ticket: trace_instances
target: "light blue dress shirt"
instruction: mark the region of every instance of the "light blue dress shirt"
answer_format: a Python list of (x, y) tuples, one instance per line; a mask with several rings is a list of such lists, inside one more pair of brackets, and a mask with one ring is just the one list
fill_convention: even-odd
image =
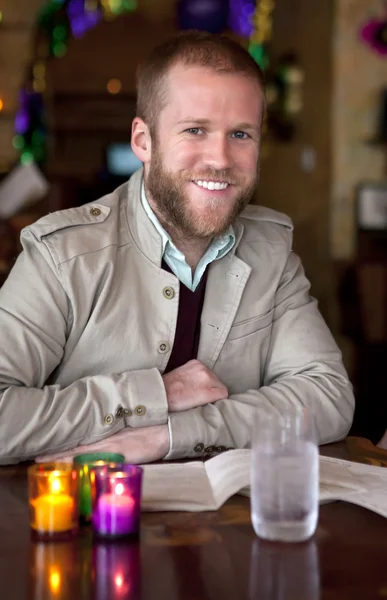
[(207, 267), (210, 263), (223, 257), (232, 249), (235, 243), (235, 234), (232, 226), (223, 234), (214, 238), (199, 262), (193, 275), (192, 269), (185, 259), (185, 255), (177, 248), (168, 234), (162, 226), (152, 209), (146, 197), (144, 183), (142, 184), (141, 199), (145, 211), (160, 235), (162, 240), (163, 257), (165, 261), (179, 280), (188, 288), (192, 291), (195, 291)]

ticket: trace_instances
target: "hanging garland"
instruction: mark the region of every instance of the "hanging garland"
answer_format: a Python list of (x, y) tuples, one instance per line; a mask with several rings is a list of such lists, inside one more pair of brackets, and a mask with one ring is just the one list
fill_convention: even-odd
[[(60, 58), (65, 56), (70, 38), (79, 39), (103, 20), (111, 20), (122, 14), (134, 12), (137, 7), (137, 0), (50, 0), (38, 14), (35, 48), (36, 61), (27, 75), (25, 87), (20, 91), (19, 109), (15, 119), (15, 133), (13, 144), (20, 154), (20, 163), (25, 164), (35, 162), (43, 165), (47, 157), (47, 125), (45, 117), (43, 96), (46, 88), (46, 61), (50, 58)], [(229, 26), (236, 34), (249, 39), (249, 52), (264, 71), (268, 65), (268, 46), (272, 31), (272, 15), (274, 8), (274, 0), (258, 0), (258, 4), (253, 0), (230, 0), (229, 9)]]
[(264, 72), (269, 66), (268, 52), (268, 45), (271, 39), (272, 31), (273, 12), (275, 7), (275, 0), (235, 0), (230, 0), (229, 11), (229, 26), (232, 31), (242, 37), (249, 39), (248, 51)]
[(272, 36), (273, 18), (273, 13), (275, 6), (275, 0), (259, 0), (252, 20), (253, 24), (253, 30), (250, 37), (249, 52), (262, 69), (264, 72), (268, 67), (269, 63), (268, 46)]
[(96, 26), (103, 20), (111, 20), (122, 14), (133, 12), (137, 6), (136, 0), (50, 0), (41, 10), (38, 15), (35, 48), (36, 61), (27, 75), (27, 82), (24, 88), (20, 91), (19, 102), (19, 109), (15, 119), (15, 133), (13, 144), (20, 154), (20, 162), (25, 165), (34, 162), (41, 164), (45, 163), (47, 152), (47, 126), (45, 118), (43, 97), (46, 87), (46, 61), (52, 57), (61, 58), (66, 54), (69, 41), (72, 37), (79, 39), (88, 31)]

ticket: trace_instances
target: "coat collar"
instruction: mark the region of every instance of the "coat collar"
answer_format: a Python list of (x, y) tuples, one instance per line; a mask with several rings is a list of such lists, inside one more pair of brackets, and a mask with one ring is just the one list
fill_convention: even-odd
[(132, 237), (139, 251), (155, 264), (160, 267), (162, 261), (163, 249), (162, 238), (154, 225), (145, 212), (141, 199), (141, 188), (143, 177), (143, 167), (133, 174), (128, 183), (128, 197), (126, 214), (127, 216), (127, 223)]

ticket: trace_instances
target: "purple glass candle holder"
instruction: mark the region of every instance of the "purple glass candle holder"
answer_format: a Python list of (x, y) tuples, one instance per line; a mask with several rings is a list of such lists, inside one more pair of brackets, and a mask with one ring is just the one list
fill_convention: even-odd
[(92, 516), (91, 520), (93, 531), (100, 536), (116, 538), (131, 535), (137, 535), (139, 531), (141, 512), (141, 493), (143, 469), (130, 464), (120, 464), (110, 465), (91, 468), (90, 480), (92, 487)]

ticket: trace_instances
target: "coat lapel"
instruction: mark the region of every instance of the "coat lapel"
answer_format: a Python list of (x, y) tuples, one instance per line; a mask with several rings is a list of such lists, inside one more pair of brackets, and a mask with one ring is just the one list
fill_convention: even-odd
[(243, 292), (252, 268), (231, 252), (226, 257), (212, 263), (209, 270), (206, 288), (205, 299), (201, 319), (201, 328), (198, 359), (212, 370), (226, 339), (238, 309)]

